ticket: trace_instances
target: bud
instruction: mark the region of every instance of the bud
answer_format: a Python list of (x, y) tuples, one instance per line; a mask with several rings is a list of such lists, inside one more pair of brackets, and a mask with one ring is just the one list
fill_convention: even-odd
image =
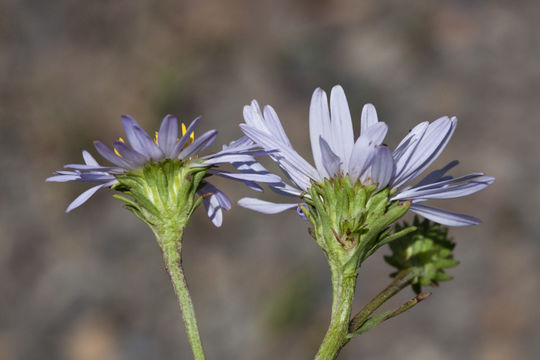
[[(413, 224), (417, 229), (390, 243), (389, 246), (393, 253), (389, 256), (385, 256), (385, 261), (398, 270), (390, 275), (393, 277), (403, 270), (411, 269), (416, 275), (412, 282), (412, 287), (416, 293), (421, 293), (421, 286), (437, 286), (440, 281), (452, 280), (451, 276), (445, 273), (445, 269), (457, 266), (459, 262), (453, 259), (453, 250), (456, 244), (448, 236), (448, 229), (436, 223), (431, 222), (427, 219), (421, 222), (416, 216), (413, 221)], [(410, 226), (404, 221), (402, 225), (396, 223), (395, 230), (397, 232)]]

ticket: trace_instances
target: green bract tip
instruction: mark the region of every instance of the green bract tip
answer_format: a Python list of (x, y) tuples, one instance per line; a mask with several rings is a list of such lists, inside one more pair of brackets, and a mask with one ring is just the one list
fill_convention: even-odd
[(303, 212), (313, 226), (312, 234), (331, 262), (345, 267), (352, 271), (356, 271), (358, 266), (379, 247), (395, 238), (394, 234), (390, 234), (390, 225), (403, 216), (411, 205), (407, 202), (391, 201), (389, 190), (385, 189), (378, 191), (376, 185), (367, 186), (358, 181), (352, 182), (348, 176), (335, 178), (331, 180), (325, 179), (324, 183), (313, 183), (303, 198), (307, 205), (307, 211)]
[(120, 195), (113, 195), (126, 203), (126, 208), (130, 210), (138, 217), (150, 226), (154, 231), (161, 232), (163, 227), (184, 228), (191, 214), (203, 199), (204, 195), (196, 198), (196, 192), (200, 191), (207, 169), (187, 167), (180, 160), (165, 160), (158, 163), (149, 163), (144, 168), (117, 176), (118, 183), (112, 188), (132, 197), (128, 198)]

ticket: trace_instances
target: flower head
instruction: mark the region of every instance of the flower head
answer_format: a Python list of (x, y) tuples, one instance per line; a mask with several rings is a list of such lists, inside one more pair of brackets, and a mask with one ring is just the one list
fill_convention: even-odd
[[(210, 155), (200, 156), (198, 155), (212, 144), (217, 136), (217, 130), (210, 130), (195, 139), (194, 132), (199, 121), (199, 117), (186, 127), (182, 122), (180, 130), (175, 116), (167, 115), (163, 120), (153, 140), (131, 116), (122, 116), (122, 121), (126, 135), (126, 140), (121, 138), (113, 143), (112, 149), (100, 141), (95, 141), (94, 145), (99, 154), (115, 166), (102, 166), (87, 151), (83, 151), (84, 164), (70, 164), (65, 166), (69, 171), (57, 171), (55, 176), (49, 177), (46, 181), (59, 182), (74, 181), (95, 183), (99, 184), (82, 193), (66, 208), (68, 212), (80, 206), (101, 188), (111, 187), (129, 194), (141, 203), (149, 200), (148, 204), (134, 206), (134, 202), (122, 197), (133, 209), (140, 211), (141, 206), (148, 208), (156, 207), (157, 197), (153, 192), (158, 192), (167, 187), (168, 198), (160, 203), (166, 209), (174, 205), (178, 199), (173, 198), (188, 191), (180, 189), (184, 183), (192, 184), (191, 178), (199, 178), (193, 190), (199, 194), (210, 218), (217, 227), (222, 224), (222, 209), (229, 210), (232, 204), (224, 193), (208, 182), (207, 178), (210, 174), (242, 181), (252, 188), (258, 188), (257, 182), (280, 183), (279, 177), (257, 167), (254, 156), (266, 153), (254, 149), (254, 143), (246, 137), (236, 140), (218, 152)], [(232, 163), (241, 173), (228, 172), (215, 167), (223, 163)], [(151, 189), (150, 183), (154, 183), (160, 190)], [(138, 188), (143, 194), (137, 194)]]
[[(358, 182), (365, 186), (376, 185), (377, 191), (387, 188), (389, 192), (389, 201), (409, 202), (411, 211), (438, 223), (454, 226), (477, 224), (479, 220), (467, 215), (454, 213), (441, 209), (420, 204), (428, 199), (445, 199), (465, 196), (480, 191), (493, 183), (494, 178), (475, 173), (456, 178), (446, 175), (447, 171), (456, 165), (456, 160), (441, 169), (431, 172), (415, 185), (409, 185), (424, 172), (442, 152), (457, 126), (457, 118), (443, 117), (431, 123), (424, 122), (414, 127), (393, 152), (383, 142), (387, 132), (387, 124), (379, 121), (374, 106), (370, 104), (365, 105), (362, 111), (360, 125), (360, 136), (354, 140), (352, 121), (346, 97), (340, 85), (332, 89), (329, 106), (326, 93), (319, 88), (314, 91), (311, 101), (309, 116), (310, 137), (315, 167), (310, 164), (295, 151), (286, 135), (275, 111), (267, 105), (262, 112), (255, 100), (244, 108), (245, 124), (240, 125), (245, 134), (265, 150), (277, 150), (269, 155), (283, 170), (292, 183), (272, 186), (275, 191), (288, 195), (299, 197), (304, 201), (309, 198), (309, 190), (314, 183), (323, 184), (324, 180), (348, 177), (351, 183)], [(253, 198), (245, 198), (238, 201), (241, 206), (265, 213), (275, 213), (297, 207), (299, 203), (277, 204)]]
[[(448, 235), (448, 228), (432, 223), (428, 220), (421, 221), (415, 216), (412, 224), (416, 229), (389, 243), (391, 254), (384, 256), (385, 261), (392, 266), (396, 268), (396, 271), (390, 275), (394, 277), (403, 271), (410, 271), (414, 276), (411, 283), (414, 290), (417, 294), (421, 293), (423, 286), (436, 286), (441, 281), (447, 281), (453, 278), (445, 272), (445, 270), (456, 266), (460, 263), (453, 256), (453, 250), (455, 246), (455, 242)], [(395, 225), (395, 231), (398, 232), (404, 229), (409, 228), (409, 224), (405, 223)]]

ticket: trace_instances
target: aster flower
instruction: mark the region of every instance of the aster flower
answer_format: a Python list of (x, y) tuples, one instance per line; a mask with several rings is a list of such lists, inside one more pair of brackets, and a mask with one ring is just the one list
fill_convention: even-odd
[[(100, 141), (95, 141), (94, 145), (99, 154), (115, 166), (101, 166), (88, 151), (83, 151), (84, 164), (70, 164), (65, 166), (69, 171), (57, 171), (55, 176), (49, 177), (46, 181), (57, 182), (75, 181), (95, 183), (99, 184), (82, 193), (68, 206), (66, 213), (78, 207), (88, 200), (92, 195), (102, 188), (113, 187), (119, 184), (119, 177), (126, 174), (141, 172), (144, 167), (150, 164), (171, 160), (182, 163), (184, 167), (207, 169), (207, 175), (213, 175), (225, 177), (243, 182), (253, 188), (257, 186), (255, 181), (276, 183), (280, 181), (279, 177), (265, 172), (259, 172), (253, 171), (241, 173), (234, 173), (219, 169), (214, 166), (225, 163), (234, 163), (237, 168), (248, 167), (252, 169), (255, 163), (253, 155), (260, 155), (262, 151), (254, 150), (254, 143), (245, 137), (233, 142), (216, 153), (204, 156), (198, 155), (213, 143), (217, 136), (217, 130), (210, 130), (198, 137), (194, 138), (194, 132), (199, 122), (199, 118), (195, 119), (187, 128), (182, 122), (180, 136), (177, 118), (168, 114), (163, 120), (153, 140), (131, 116), (122, 116), (122, 121), (126, 135), (127, 142), (121, 138), (114, 142), (112, 149)], [(203, 198), (203, 203), (211, 220), (216, 226), (220, 226), (222, 222), (222, 210), (230, 210), (231, 202), (223, 192), (208, 182), (205, 178), (196, 192)]]
[(391, 225), (409, 210), (441, 224), (458, 226), (476, 224), (479, 220), (470, 216), (451, 212), (422, 204), (425, 200), (454, 198), (472, 194), (489, 186), (495, 180), (478, 172), (455, 178), (445, 174), (458, 163), (452, 162), (441, 169), (430, 173), (415, 184), (411, 185), (433, 162), (444, 149), (455, 129), (457, 118), (442, 117), (431, 123), (424, 122), (413, 128), (393, 152), (383, 142), (388, 129), (384, 122), (379, 122), (375, 108), (370, 103), (363, 107), (360, 122), (360, 136), (354, 140), (352, 121), (345, 93), (339, 85), (332, 89), (329, 103), (325, 92), (317, 88), (312, 96), (309, 115), (310, 139), (315, 166), (311, 165), (295, 151), (272, 107), (266, 106), (262, 112), (256, 100), (244, 108), (245, 124), (239, 125), (245, 134), (263, 149), (272, 152), (268, 154), (282, 169), (290, 183), (269, 184), (275, 192), (297, 198), (292, 203), (278, 204), (254, 198), (244, 198), (239, 201), (240, 206), (264, 213), (271, 214), (294, 208), (311, 224), (310, 233), (324, 252), (329, 264), (332, 276), (333, 300), (330, 325), (315, 359), (333, 359), (350, 339), (409, 309), (428, 295), (422, 294), (395, 310), (373, 316), (373, 312), (388, 299), (408, 285), (415, 274), (401, 272), (392, 283), (351, 319), (351, 311), (359, 265), (380, 247), (415, 231), (415, 226), (394, 227), (393, 233)]
[[(50, 177), (46, 181), (61, 182), (72, 181), (97, 183), (80, 195), (66, 208), (68, 212), (83, 204), (99, 189), (109, 187), (120, 192), (113, 196), (124, 202), (126, 207), (151, 228), (162, 251), (166, 266), (181, 308), (188, 338), (195, 359), (204, 360), (205, 356), (200, 337), (193, 307), (182, 266), (182, 239), (183, 231), (193, 212), (201, 203), (205, 206), (208, 216), (216, 227), (222, 225), (222, 210), (229, 210), (232, 204), (227, 196), (207, 180), (212, 175), (224, 177), (243, 182), (252, 189), (262, 190), (256, 182), (280, 183), (280, 178), (258, 165), (253, 156), (266, 155), (266, 151), (257, 150), (254, 143), (246, 136), (226, 145), (217, 153), (201, 156), (200, 154), (213, 143), (217, 136), (217, 131), (211, 129), (195, 139), (194, 132), (200, 119), (196, 119), (187, 127), (182, 123), (180, 135), (177, 118), (167, 114), (153, 140), (130, 116), (123, 116), (122, 120), (126, 135), (126, 141), (121, 138), (113, 143), (112, 149), (100, 141), (95, 141), (94, 146), (100, 155), (114, 166), (101, 166), (87, 151), (83, 151), (84, 164), (70, 164), (65, 166), (68, 170), (57, 171), (55, 176)], [(226, 163), (232, 164), (239, 172), (226, 171), (216, 166)]]
[[(410, 210), (433, 221), (446, 225), (457, 226), (477, 224), (481, 221), (473, 217), (421, 204), (428, 199), (446, 199), (466, 196), (482, 190), (495, 180), (478, 172), (455, 178), (444, 174), (459, 162), (454, 161), (439, 170), (431, 172), (415, 185), (410, 186), (437, 158), (446, 146), (457, 125), (457, 118), (442, 117), (431, 123), (423, 122), (414, 127), (393, 152), (383, 142), (388, 129), (385, 123), (379, 121), (374, 106), (370, 104), (365, 105), (362, 111), (360, 125), (360, 135), (355, 142), (353, 135), (353, 124), (344, 90), (338, 85), (332, 89), (329, 108), (326, 92), (318, 88), (313, 94), (309, 112), (310, 137), (315, 167), (310, 164), (295, 151), (286, 135), (275, 111), (270, 106), (266, 106), (263, 113), (255, 100), (244, 108), (245, 124), (240, 125), (244, 133), (264, 149), (278, 149), (269, 156), (280, 166), (293, 185), (281, 184), (271, 187), (278, 192), (303, 199), (313, 183), (323, 183), (325, 179), (332, 179), (348, 176), (352, 183), (357, 182), (367, 186), (375, 184), (378, 190), (388, 188), (391, 194), (390, 201), (411, 202)], [(276, 213), (299, 206), (300, 202), (277, 204), (253, 198), (244, 198), (239, 201), (240, 206), (268, 214)]]

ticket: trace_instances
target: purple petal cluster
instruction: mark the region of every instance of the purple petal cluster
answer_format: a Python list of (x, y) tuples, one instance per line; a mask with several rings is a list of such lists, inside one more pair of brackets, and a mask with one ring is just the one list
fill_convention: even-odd
[[(254, 149), (255, 145), (249, 138), (244, 137), (231, 143), (220, 151), (211, 155), (199, 156), (199, 154), (211, 145), (217, 137), (217, 130), (211, 130), (192, 140), (194, 132), (198, 124), (200, 118), (195, 119), (180, 135), (177, 117), (168, 114), (163, 120), (154, 141), (131, 116), (122, 116), (122, 121), (126, 135), (126, 142), (121, 138), (113, 143), (113, 150), (100, 141), (95, 141), (94, 145), (99, 154), (115, 166), (101, 166), (87, 151), (83, 151), (84, 164), (74, 164), (66, 165), (67, 171), (55, 171), (56, 175), (48, 178), (47, 181), (56, 182), (79, 181), (99, 184), (82, 193), (68, 207), (66, 212), (73, 210), (84, 203), (101, 188), (109, 187), (119, 183), (115, 176), (139, 169), (151, 162), (158, 162), (168, 159), (179, 160), (192, 167), (209, 167), (208, 173), (244, 182), (252, 188), (261, 188), (254, 182), (262, 182), (274, 184), (281, 182), (279, 176), (270, 173), (263, 168), (258, 166), (254, 156), (266, 154), (266, 152)], [(211, 184), (205, 179), (202, 187), (198, 190), (198, 194), (203, 197), (203, 203), (211, 220), (216, 226), (220, 226), (222, 222), (222, 210), (230, 210), (231, 202), (223, 192)], [(231, 163), (242, 173), (234, 173), (219, 169), (214, 166), (224, 163)]]
[[(244, 108), (245, 124), (240, 125), (245, 134), (264, 150), (275, 150), (268, 155), (279, 165), (293, 185), (284, 184), (270, 185), (274, 190), (285, 195), (300, 197), (311, 185), (312, 181), (319, 182), (341, 176), (349, 176), (352, 181), (359, 181), (366, 185), (377, 184), (379, 190), (388, 187), (394, 192), (390, 200), (411, 201), (410, 210), (433, 221), (450, 226), (461, 226), (481, 223), (476, 218), (421, 204), (425, 200), (455, 198), (469, 195), (484, 189), (494, 182), (494, 178), (477, 173), (455, 178), (445, 174), (458, 163), (454, 161), (441, 169), (431, 172), (416, 184), (410, 186), (433, 162), (445, 148), (457, 125), (457, 118), (442, 117), (432, 122), (423, 122), (414, 127), (393, 152), (383, 142), (388, 129), (385, 123), (379, 121), (374, 106), (367, 103), (363, 108), (360, 121), (360, 136), (354, 140), (352, 121), (347, 100), (342, 87), (338, 85), (332, 89), (329, 102), (326, 94), (320, 87), (314, 91), (311, 101), (309, 116), (310, 137), (315, 167), (302, 158), (293, 148), (274, 109), (267, 105), (262, 112), (256, 100)], [(257, 211), (270, 214), (297, 207), (299, 203), (277, 204), (253, 198), (243, 198), (238, 202), (242, 206)]]
[(88, 200), (95, 193), (102, 188), (109, 187), (117, 183), (117, 181), (114, 175), (122, 172), (122, 169), (111, 167), (104, 167), (98, 164), (98, 163), (90, 153), (85, 150), (82, 153), (85, 164), (69, 164), (64, 167), (72, 170), (68, 171), (55, 171), (57, 175), (47, 178), (46, 181), (53, 182), (63, 182), (74, 181), (96, 183), (99, 184), (88, 189), (81, 194), (67, 207), (66, 212), (69, 212), (78, 207)]

